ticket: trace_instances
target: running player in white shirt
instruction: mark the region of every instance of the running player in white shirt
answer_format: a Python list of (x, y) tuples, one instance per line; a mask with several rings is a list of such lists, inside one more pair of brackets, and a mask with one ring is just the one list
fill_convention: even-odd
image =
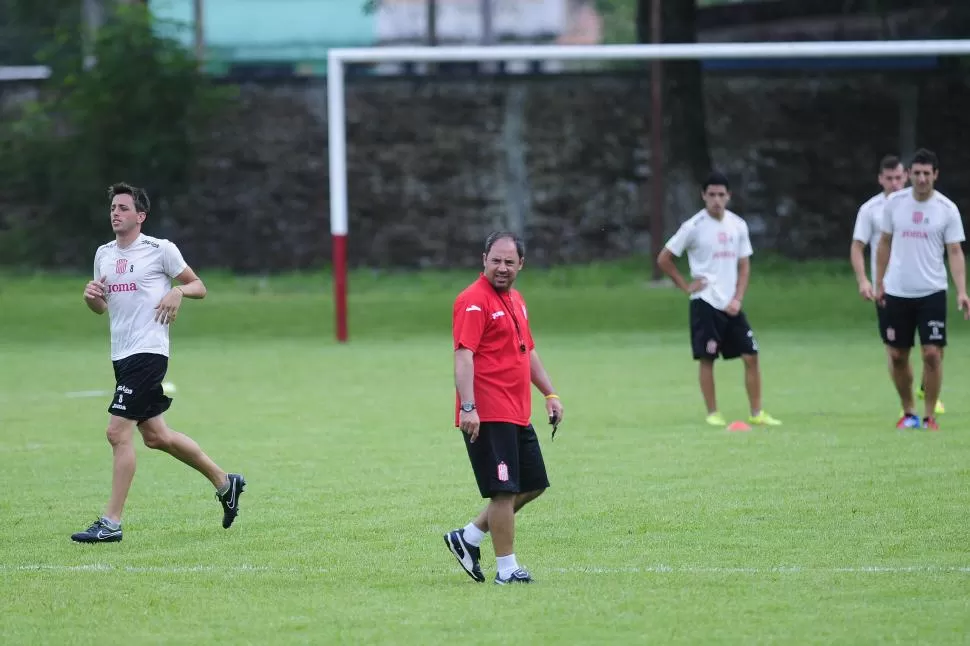
[(961, 215), (955, 204), (933, 188), (939, 174), (937, 156), (930, 151), (921, 148), (914, 154), (909, 171), (911, 187), (892, 194), (888, 199), (882, 222), (882, 233), (877, 253), (875, 300), (883, 310), (880, 324), (882, 338), (888, 349), (891, 374), (904, 410), (896, 428), (919, 428), (922, 422), (916, 411), (912, 392), (913, 378), (909, 356), (918, 329), (922, 350), (925, 405), (922, 427), (932, 430), (940, 430), (935, 417), (935, 407), (942, 384), (943, 349), (946, 345), (947, 294), (948, 282), (943, 256), (946, 251), (954, 284), (957, 289), (957, 303), (965, 318), (970, 318), (970, 302), (966, 290), (966, 266), (961, 244), (965, 237)]
[[(137, 426), (147, 447), (164, 451), (205, 475), (216, 488), (216, 496), (223, 508), (223, 528), (229, 528), (236, 516), (245, 481), (241, 474), (227, 474), (208, 457), (194, 440), (169, 428), (162, 415), (172, 403), (161, 387), (169, 364), (169, 325), (175, 321), (183, 298), (202, 299), (206, 294), (206, 287), (184, 260), (174, 243), (142, 234), (141, 229), (150, 207), (146, 191), (124, 184), (116, 184), (109, 188), (111, 225), (117, 239), (100, 247), (95, 254), (93, 279), (84, 288), (84, 301), (95, 314), (109, 313), (111, 333), (111, 354), (116, 380), (114, 396), (108, 408), (107, 438), (113, 450), (113, 471), (111, 497), (103, 515), (85, 530), (72, 535), (72, 540), (84, 543), (118, 542), (122, 540), (122, 511), (135, 473), (136, 457), (132, 430)], [(172, 279), (180, 284), (172, 288)]]
[[(878, 181), (883, 190), (864, 203), (857, 213), (850, 250), (850, 261), (856, 276), (860, 295), (866, 300), (874, 301), (873, 287), (865, 270), (864, 249), (868, 244), (870, 248), (871, 278), (875, 282), (876, 270), (876, 252), (882, 233), (882, 220), (889, 195), (902, 189), (907, 181), (908, 175), (898, 156), (889, 155), (880, 160)], [(879, 330), (883, 327), (881, 321), (883, 308), (875, 306)], [(945, 413), (944, 403), (938, 399), (935, 411), (937, 415)], [(921, 399), (925, 399), (925, 388), (921, 379), (918, 395)]]
[[(761, 409), (761, 378), (758, 360), (758, 347), (751, 328), (742, 309), (742, 303), (749, 281), (752, 250), (747, 226), (743, 219), (725, 208), (730, 197), (728, 179), (720, 173), (714, 173), (704, 183), (701, 194), (706, 207), (686, 221), (667, 242), (657, 259), (659, 267), (689, 296), (690, 332), (694, 359), (699, 361), (699, 379), (701, 391), (707, 408), (707, 424), (723, 427), (727, 422), (717, 408), (714, 374), (714, 363), (719, 355), (726, 360), (741, 357), (745, 366), (745, 381), (750, 407), (749, 421), (754, 424), (776, 426), (782, 423)], [(679, 257), (687, 250), (692, 282), (688, 283), (676, 268), (673, 256)]]

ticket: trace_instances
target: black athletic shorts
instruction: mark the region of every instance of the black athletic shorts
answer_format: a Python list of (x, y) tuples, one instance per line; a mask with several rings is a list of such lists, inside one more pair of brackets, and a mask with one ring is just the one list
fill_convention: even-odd
[(532, 425), (523, 426), (502, 422), (481, 422), (479, 434), (475, 442), (471, 444), (468, 434), (461, 432), (482, 498), (489, 498), (498, 493), (521, 493), (545, 489), (550, 487), (537, 435)]
[(898, 297), (887, 294), (880, 321), (880, 331), (884, 343), (890, 347), (906, 349), (914, 347), (915, 335), (918, 329), (921, 345), (946, 346), (947, 293), (944, 289), (923, 297), (911, 298)]
[(693, 359), (716, 359), (719, 355), (725, 359), (733, 359), (743, 355), (755, 355), (759, 350), (751, 328), (743, 311), (734, 316), (730, 316), (723, 311), (717, 309), (700, 298), (690, 300), (690, 330)]
[(164, 394), (162, 383), (167, 372), (168, 358), (163, 355), (151, 353), (142, 353), (133, 355), (113, 362), (116, 384), (115, 393), (107, 411), (112, 415), (140, 422), (160, 415), (170, 408), (172, 400)]

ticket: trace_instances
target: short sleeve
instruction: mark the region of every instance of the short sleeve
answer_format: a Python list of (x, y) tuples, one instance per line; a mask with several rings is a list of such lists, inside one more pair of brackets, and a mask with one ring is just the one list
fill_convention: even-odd
[(483, 297), (476, 300), (475, 296), (464, 295), (455, 300), (453, 315), (453, 337), (455, 350), (464, 348), (476, 352), (481, 342), (486, 322), (485, 303)]
[(691, 226), (691, 222), (689, 221), (681, 225), (677, 232), (668, 240), (665, 246), (671, 253), (678, 257), (682, 255), (684, 251), (692, 246), (693, 242), (695, 227)]
[(888, 234), (892, 234), (894, 230), (893, 227), (892, 211), (891, 202), (887, 202), (880, 219), (880, 228), (883, 233)]
[(742, 221), (741, 224), (741, 230), (738, 243), (738, 253), (740, 258), (746, 258), (753, 255), (753, 249), (750, 240), (750, 236), (748, 227), (746, 223)]
[(174, 278), (183, 272), (188, 266), (176, 245), (170, 241), (166, 241), (162, 246), (162, 256), (163, 268), (165, 272), (169, 277)]
[(99, 263), (101, 254), (100, 247), (95, 254), (93, 265), (93, 280), (97, 281), (101, 279)]
[(852, 236), (853, 240), (862, 242), (868, 244), (872, 238), (873, 230), (871, 219), (867, 217), (868, 213), (864, 206), (858, 211)]
[(948, 221), (944, 230), (944, 243), (949, 244), (963, 242), (965, 239), (965, 233), (961, 215), (958, 208), (954, 207), (950, 212), (950, 216)]

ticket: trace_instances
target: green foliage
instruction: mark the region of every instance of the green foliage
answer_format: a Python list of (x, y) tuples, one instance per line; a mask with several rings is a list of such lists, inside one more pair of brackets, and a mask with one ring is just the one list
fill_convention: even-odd
[[(28, 262), (33, 265), (55, 263), (82, 266), (90, 260), (92, 244), (105, 238), (107, 218), (105, 189), (110, 183), (124, 180), (148, 188), (154, 203), (186, 186), (193, 151), (206, 125), (219, 113), (227, 98), (225, 91), (211, 86), (199, 71), (195, 58), (176, 41), (156, 34), (151, 16), (143, 5), (120, 5), (111, 9), (93, 44), (94, 66), (84, 66), (77, 24), (56, 27), (41, 60), (52, 69), (52, 77), (43, 88), (41, 98), (23, 105), (16, 118), (3, 120), (0, 130), (0, 203), (31, 204), (34, 208), (0, 213), (0, 261), (7, 265)], [(54, 242), (43, 232), (57, 232)]]

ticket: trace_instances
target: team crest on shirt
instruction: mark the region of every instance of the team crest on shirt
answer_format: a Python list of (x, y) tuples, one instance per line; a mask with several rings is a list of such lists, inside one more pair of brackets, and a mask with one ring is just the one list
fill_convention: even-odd
[(924, 216), (923, 212), (919, 211), (915, 211), (912, 215), (912, 220), (914, 224), (919, 224), (924, 223)]
[(718, 239), (721, 244), (727, 244), (729, 241), (729, 237), (727, 233), (722, 231), (718, 235)]
[(127, 259), (122, 258), (116, 261), (116, 273), (120, 275), (126, 273), (127, 269), (127, 265), (128, 263)]

